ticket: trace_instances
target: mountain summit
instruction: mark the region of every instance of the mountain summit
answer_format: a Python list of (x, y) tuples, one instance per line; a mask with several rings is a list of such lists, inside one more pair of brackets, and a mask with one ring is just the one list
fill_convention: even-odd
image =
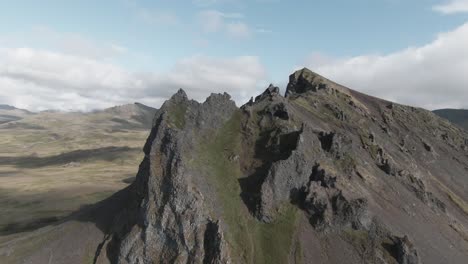
[(81, 263), (84, 258), (93, 263), (406, 263), (465, 263), (468, 256), (468, 195), (468, 134), (427, 110), (397, 104), (365, 95), (332, 82), (306, 69), (291, 74), (285, 98), (274, 85), (239, 109), (227, 94), (212, 94), (202, 104), (189, 99), (181, 89), (156, 112), (153, 128), (144, 148), (145, 155), (134, 183), (104, 202), (85, 210), (58, 226), (45, 228), (1, 244), (0, 257), (11, 263), (19, 259), (36, 263)]

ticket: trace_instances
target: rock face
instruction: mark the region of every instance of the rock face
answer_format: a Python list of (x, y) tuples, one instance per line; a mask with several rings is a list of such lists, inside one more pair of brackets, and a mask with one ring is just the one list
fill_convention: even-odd
[(143, 162), (134, 187), (139, 198), (138, 207), (129, 214), (122, 214), (121, 219), (130, 219), (136, 215), (133, 225), (130, 229), (116, 234), (110, 243), (118, 251), (113, 261), (120, 263), (149, 263), (159, 260), (177, 263), (226, 263), (230, 260), (227, 246), (223, 236), (223, 225), (220, 218), (214, 216), (215, 210), (208, 205), (214, 197), (209, 189), (202, 190), (203, 186), (210, 187), (203, 177), (203, 168), (193, 164), (199, 153), (192, 150), (202, 147), (194, 140), (200, 137), (208, 139), (211, 132), (221, 128), (224, 124), (238, 109), (227, 94), (210, 96), (203, 104), (188, 100), (184, 92), (180, 89), (157, 113), (153, 129), (144, 150), (146, 156)]
[(94, 259), (95, 263), (386, 263), (466, 263), (468, 243), (468, 134), (426, 110), (396, 104), (365, 95), (336, 84), (304, 68), (291, 75), (285, 98), (273, 84), (265, 92), (238, 109), (228, 94), (213, 94), (203, 103), (191, 101), (181, 89), (157, 111), (151, 133), (144, 148), (145, 155), (135, 182), (124, 191), (127, 202), (114, 214)]

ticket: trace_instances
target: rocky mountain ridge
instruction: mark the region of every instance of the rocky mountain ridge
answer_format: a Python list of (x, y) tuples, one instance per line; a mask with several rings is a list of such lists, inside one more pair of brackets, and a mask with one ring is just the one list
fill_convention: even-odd
[[(365, 95), (337, 84), (304, 68), (291, 75), (285, 98), (279, 94), (279, 89), (272, 85), (263, 93), (240, 108), (236, 107), (228, 94), (212, 94), (203, 104), (189, 99), (181, 89), (157, 111), (151, 133), (144, 148), (145, 155), (134, 183), (110, 199), (80, 215), (81, 222), (94, 222), (104, 237), (98, 241), (83, 238), (73, 243), (95, 248), (92, 263), (464, 263), (468, 256), (468, 196), (468, 133), (426, 110), (397, 104)], [(42, 247), (30, 253), (24, 260), (46, 260), (50, 253)], [(61, 258), (73, 263), (88, 252), (75, 250), (77, 256)], [(62, 240), (61, 247), (67, 247), (68, 240)]]

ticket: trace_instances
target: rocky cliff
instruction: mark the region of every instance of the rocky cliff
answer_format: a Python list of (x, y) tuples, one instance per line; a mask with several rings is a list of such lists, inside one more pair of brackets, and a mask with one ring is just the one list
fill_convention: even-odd
[[(111, 199), (80, 216), (81, 221), (95, 222), (104, 238), (91, 244), (94, 263), (401, 263), (465, 263), (468, 256), (468, 134), (426, 110), (397, 104), (368, 96), (339, 85), (304, 68), (292, 74), (284, 98), (273, 84), (265, 92), (238, 109), (228, 94), (212, 94), (203, 104), (190, 100), (181, 89), (157, 111), (151, 133), (144, 148), (145, 155), (134, 183)], [(38, 251), (27, 260), (38, 259), (48, 251)], [(105, 212), (104, 220), (89, 220)]]

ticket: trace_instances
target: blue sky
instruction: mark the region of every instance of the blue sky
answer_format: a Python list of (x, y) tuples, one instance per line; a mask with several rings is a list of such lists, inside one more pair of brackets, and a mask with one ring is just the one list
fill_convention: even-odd
[[(365, 0), (343, 1), (226, 0), (149, 1), (135, 0), (98, 1), (1, 1), (0, 6), (0, 52), (0, 101), (36, 110), (55, 108), (70, 110), (88, 110), (136, 100), (157, 106), (179, 85), (199, 101), (208, 94), (210, 89), (214, 92), (222, 91), (224, 87), (239, 103), (258, 92), (269, 82), (284, 86), (290, 73), (299, 67), (307, 66), (356, 89), (386, 98), (429, 108), (446, 107), (468, 107), (466, 103), (454, 100), (467, 86), (463, 77), (455, 86), (453, 95), (442, 102), (437, 98), (406, 99), (400, 94), (391, 94), (370, 86), (386, 81), (386, 74), (378, 72), (359, 78), (343, 68), (357, 58), (369, 58), (380, 61), (397, 56), (412, 48), (416, 51), (437, 41), (441, 33), (454, 33), (448, 39), (463, 37), (467, 33), (463, 29), (468, 17), (468, 0)], [(96, 68), (97, 76), (87, 76), (86, 69), (79, 69), (90, 63)], [(52, 78), (51, 75), (66, 76), (78, 76), (84, 79), (75, 83), (72, 79)], [(219, 76), (219, 78), (192, 76), (199, 72)], [(455, 62), (460, 72), (467, 70), (462, 62)], [(429, 65), (422, 64), (412, 70), (416, 72)], [(431, 57), (440, 51), (430, 50), (426, 56)], [(377, 67), (374, 62), (360, 67)], [(446, 57), (441, 58), (441, 62), (450, 64)], [(422, 80), (420, 86), (431, 80)], [(31, 93), (39, 99), (31, 99)], [(33, 72), (35, 76), (24, 76)]]

